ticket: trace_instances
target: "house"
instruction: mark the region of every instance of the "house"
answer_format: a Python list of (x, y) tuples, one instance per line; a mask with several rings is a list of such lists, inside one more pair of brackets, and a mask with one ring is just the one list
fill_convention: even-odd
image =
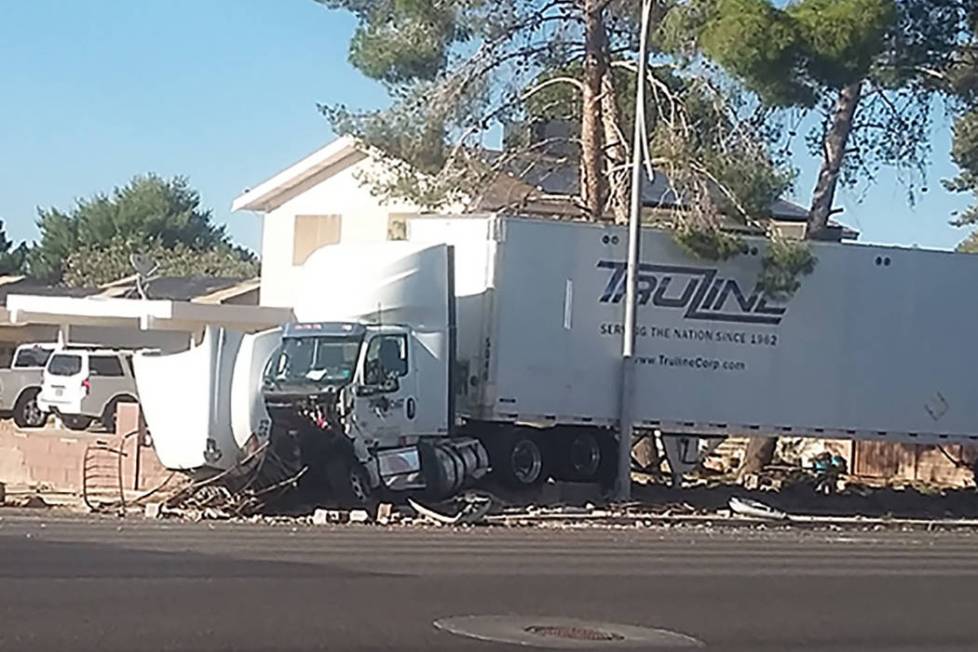
[[(378, 158), (352, 139), (343, 137), (334, 141), (264, 182), (244, 192), (232, 202), (232, 211), (252, 211), (263, 215), (261, 256), (262, 266), (260, 301), (262, 305), (292, 307), (292, 288), (296, 287), (298, 270), (312, 252), (323, 246), (341, 242), (374, 241), (403, 238), (407, 219), (425, 212), (421, 207), (405, 201), (384, 202), (373, 193), (363, 178), (384, 174), (384, 168)], [(483, 213), (507, 210), (524, 214), (562, 218), (575, 214), (570, 200), (578, 195), (578, 171), (562, 159), (541, 157), (526, 165), (504, 167), (480, 198), (443, 209), (439, 212)], [(658, 173), (652, 183), (646, 183), (642, 191), (646, 214), (653, 216), (658, 211), (682, 208), (682, 201), (673, 191), (664, 175)], [(775, 224), (784, 231), (803, 235), (808, 213), (801, 207), (780, 199), (770, 208)], [(854, 239), (858, 234), (838, 227), (840, 239)], [(486, 152), (487, 161), (499, 153)]]

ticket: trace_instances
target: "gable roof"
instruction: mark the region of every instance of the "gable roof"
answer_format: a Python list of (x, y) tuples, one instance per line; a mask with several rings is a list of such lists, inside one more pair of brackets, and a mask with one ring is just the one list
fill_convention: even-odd
[[(287, 200), (292, 192), (304, 183), (327, 171), (332, 167), (347, 161), (351, 164), (367, 156), (354, 139), (343, 136), (335, 140), (269, 179), (251, 189), (247, 189), (232, 202), (232, 211), (247, 210), (267, 212), (275, 209)], [(347, 167), (343, 165), (340, 169)]]
[[(268, 212), (276, 208), (300, 191), (303, 184), (313, 181), (321, 181), (368, 157), (367, 150), (351, 137), (340, 137), (278, 174), (236, 198), (232, 205), (232, 211), (247, 210)], [(509, 163), (502, 166), (503, 172), (523, 183), (551, 196), (575, 196), (579, 194), (579, 174), (576, 164), (547, 157), (540, 157), (528, 165)], [(668, 178), (660, 169), (650, 183), (643, 174), (642, 205), (649, 208), (683, 208), (683, 201), (675, 192)], [(777, 199), (770, 207), (772, 217), (779, 221), (800, 223), (808, 220), (809, 210), (788, 200)], [(859, 233), (830, 219), (830, 226), (842, 228), (844, 239), (857, 239)], [(487, 149), (483, 154), (490, 163), (502, 155), (502, 151)]]
[[(259, 285), (259, 278), (190, 276), (186, 277), (161, 277), (151, 280), (146, 287), (150, 300), (190, 301), (196, 303), (221, 303), (256, 290)], [(97, 287), (82, 287), (76, 288), (49, 285), (40, 281), (23, 277), (0, 277), (0, 306), (5, 305), (7, 296), (12, 294), (69, 298), (95, 297), (104, 298), (137, 298), (134, 275)]]
[[(519, 162), (503, 166), (507, 173), (546, 194), (555, 196), (564, 195), (576, 196), (580, 193), (579, 176), (576, 165), (559, 159), (554, 159), (540, 156), (525, 164)], [(661, 169), (656, 169), (656, 175), (650, 183), (643, 173), (642, 195), (643, 205), (649, 208), (683, 208), (683, 201), (676, 193), (668, 176)], [(802, 222), (807, 221), (808, 211), (800, 205), (784, 200), (778, 199), (769, 207), (773, 218), (784, 221)], [(490, 158), (501, 156), (502, 152), (494, 151), (489, 153)], [(517, 165), (521, 166), (519, 170), (515, 170)]]

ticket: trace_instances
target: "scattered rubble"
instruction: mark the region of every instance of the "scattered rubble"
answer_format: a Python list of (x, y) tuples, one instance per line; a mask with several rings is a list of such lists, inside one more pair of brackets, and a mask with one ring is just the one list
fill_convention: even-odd
[(312, 516), (312, 525), (321, 525), (345, 523), (349, 521), (349, 512), (340, 510), (324, 509), (316, 509)]
[(463, 503), (454, 516), (445, 515), (424, 506), (412, 499), (407, 499), (410, 506), (420, 515), (437, 524), (454, 526), (459, 525), (470, 525), (483, 522), (493, 505), (493, 498), (485, 494), (472, 493), (463, 494), (456, 502)]
[(19, 508), (49, 508), (52, 506), (40, 496), (35, 494), (23, 496), (7, 497), (2, 504), (4, 507)]
[(370, 515), (366, 510), (360, 509), (349, 511), (348, 522), (351, 523), (366, 523), (370, 522)]
[(789, 515), (780, 510), (773, 508), (766, 504), (756, 500), (744, 499), (734, 497), (729, 500), (729, 506), (732, 513), (745, 517), (774, 520), (785, 520), (789, 519)]
[(381, 525), (387, 525), (392, 522), (393, 506), (389, 503), (382, 503), (377, 507), (376, 522)]
[[(740, 528), (917, 529), (978, 528), (978, 496), (973, 489), (952, 489), (916, 482), (901, 487), (872, 485), (846, 473), (846, 467), (822, 450), (808, 456), (811, 468), (787, 464), (774, 464), (737, 482), (735, 476), (702, 469), (686, 479), (681, 487), (651, 481), (651, 475), (636, 475), (632, 503), (611, 505), (596, 485), (548, 482), (535, 494), (510, 494), (503, 487), (468, 492), (439, 505), (410, 499), (405, 503), (380, 502), (369, 509), (344, 510), (314, 500), (304, 506), (290, 499), (304, 470), (294, 473), (279, 469), (262, 476), (257, 471), (220, 474), (193, 482), (171, 483), (136, 497), (126, 496), (125, 510), (115, 510), (118, 515), (138, 513), (148, 519), (176, 519), (192, 521), (228, 521), (292, 526), (367, 524), (383, 527), (460, 527), (476, 525), (556, 528), (585, 527)], [(6, 487), (4, 507), (51, 507), (52, 503), (38, 487)], [(285, 509), (279, 497), (289, 496)]]

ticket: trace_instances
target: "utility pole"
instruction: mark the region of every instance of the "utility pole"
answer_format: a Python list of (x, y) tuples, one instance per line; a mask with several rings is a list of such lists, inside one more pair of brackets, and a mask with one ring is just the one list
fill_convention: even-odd
[(616, 500), (627, 501), (631, 499), (631, 453), (634, 436), (635, 353), (637, 286), (641, 246), (641, 226), (643, 171), (643, 154), (645, 147), (645, 95), (648, 60), (648, 41), (651, 12), (654, 0), (643, 0), (639, 56), (637, 76), (634, 127), (630, 211), (628, 229), (626, 285), (621, 377), (620, 433), (618, 454)]

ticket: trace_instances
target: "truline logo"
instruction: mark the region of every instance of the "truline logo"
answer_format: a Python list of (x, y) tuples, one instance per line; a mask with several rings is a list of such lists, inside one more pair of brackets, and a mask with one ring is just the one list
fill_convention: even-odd
[[(668, 265), (640, 264), (637, 297), (639, 306), (650, 304), (664, 308), (685, 309), (685, 319), (775, 325), (780, 323), (787, 309), (783, 306), (770, 305), (762, 292), (756, 288), (748, 295), (734, 279), (717, 278), (717, 269)], [(626, 278), (626, 263), (601, 259), (597, 264), (597, 268), (611, 271), (609, 280), (600, 298), (601, 303), (620, 303), (625, 296)]]

